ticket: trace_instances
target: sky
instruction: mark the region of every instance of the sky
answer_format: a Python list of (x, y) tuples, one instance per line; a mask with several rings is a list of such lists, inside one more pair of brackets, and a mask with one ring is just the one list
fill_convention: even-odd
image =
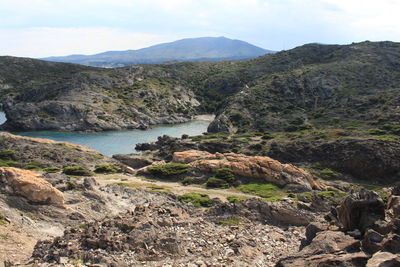
[(345, 44), (367, 40), (374, 41), (388, 40), (393, 41), (400, 41), (400, 0), (0, 0), (0, 55), (20, 56), (37, 58), (51, 56), (60, 56), (74, 54), (92, 54), (112, 50), (124, 50), (141, 48), (160, 43), (186, 38), (210, 36), (224, 36), (229, 38), (243, 40), (264, 48), (274, 50), (287, 50), (306, 43)]

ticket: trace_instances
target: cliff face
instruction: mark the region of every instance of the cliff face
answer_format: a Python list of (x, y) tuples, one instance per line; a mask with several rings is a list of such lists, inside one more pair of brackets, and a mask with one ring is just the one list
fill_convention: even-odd
[(9, 120), (3, 128), (17, 130), (108, 130), (134, 128), (145, 128), (150, 124), (183, 122), (200, 112), (216, 113), (217, 117), (209, 128), (209, 132), (280, 131), (292, 131), (315, 128), (335, 127), (339, 128), (365, 126), (370, 128), (398, 122), (400, 101), (398, 90), (400, 82), (400, 44), (389, 42), (366, 42), (350, 45), (324, 45), (310, 44), (290, 50), (245, 61), (203, 62), (193, 63), (187, 62), (137, 66), (115, 69), (102, 69), (63, 63), (57, 63), (28, 59), (5, 57), (0, 58), (0, 90), (4, 108)]

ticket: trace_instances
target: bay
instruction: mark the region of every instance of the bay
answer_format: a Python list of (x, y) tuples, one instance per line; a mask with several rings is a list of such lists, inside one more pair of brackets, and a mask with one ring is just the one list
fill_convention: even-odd
[[(191, 136), (200, 135), (207, 130), (210, 120), (195, 120), (190, 122), (171, 125), (158, 125), (146, 130), (106, 131), (108, 132), (90, 133), (52, 131), (15, 132), (11, 133), (24, 136), (50, 139), (52, 140), (69, 142), (82, 145), (87, 146), (108, 156), (116, 154), (136, 153), (135, 145), (139, 143), (156, 141), (158, 136), (167, 135), (174, 137), (180, 137), (184, 134), (187, 134)], [(0, 111), (0, 124), (4, 123), (5, 119), (4, 113)]]

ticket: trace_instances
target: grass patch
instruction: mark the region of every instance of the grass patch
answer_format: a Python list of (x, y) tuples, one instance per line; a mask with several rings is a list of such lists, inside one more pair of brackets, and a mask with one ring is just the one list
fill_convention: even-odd
[(154, 175), (168, 177), (174, 176), (186, 173), (192, 170), (192, 169), (189, 165), (185, 164), (177, 163), (170, 163), (162, 165), (159, 166), (149, 167), (149, 172)]
[(118, 183), (113, 183), (119, 186), (134, 188), (137, 188), (137, 185), (130, 183), (120, 182), (116, 182)]
[(269, 183), (248, 183), (250, 184), (246, 184), (238, 186), (237, 189), (238, 190), (244, 193), (253, 194), (261, 197), (268, 201), (278, 201), (282, 199), (282, 198), (286, 196), (286, 193), (280, 188), (277, 185)]
[(236, 225), (240, 224), (241, 220), (241, 219), (237, 217), (233, 217), (228, 219), (218, 221), (218, 224), (226, 226), (235, 225)]
[(177, 197), (178, 200), (187, 203), (193, 203), (194, 206), (199, 207), (209, 207), (213, 206), (214, 202), (207, 194), (193, 193), (187, 193)]
[(70, 166), (63, 168), (63, 173), (68, 175), (81, 176), (91, 176), (92, 174), (92, 172), (83, 166), (77, 165), (73, 166)]
[(99, 165), (95, 165), (95, 171), (96, 173), (111, 174), (119, 172), (119, 170), (116, 166), (109, 164), (97, 164)]

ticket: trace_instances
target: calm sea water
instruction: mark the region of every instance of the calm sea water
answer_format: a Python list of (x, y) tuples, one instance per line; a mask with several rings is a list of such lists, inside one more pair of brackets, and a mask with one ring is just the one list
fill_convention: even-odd
[(6, 120), (5, 113), (4, 112), (0, 112), (0, 125), (4, 123)]
[[(192, 135), (200, 135), (207, 130), (210, 121), (202, 120), (197, 120), (190, 122), (172, 125), (159, 125), (147, 130), (112, 131), (107, 132), (93, 133), (64, 132), (50, 131), (20, 132), (12, 133), (24, 136), (45, 138), (60, 141), (64, 141), (87, 146), (92, 148), (106, 155), (110, 156), (114, 154), (121, 154), (138, 152), (134, 148), (137, 143), (156, 141), (158, 136), (167, 135), (174, 137), (180, 137), (184, 134)], [(5, 121), (4, 113), (0, 112), (0, 124)]]

